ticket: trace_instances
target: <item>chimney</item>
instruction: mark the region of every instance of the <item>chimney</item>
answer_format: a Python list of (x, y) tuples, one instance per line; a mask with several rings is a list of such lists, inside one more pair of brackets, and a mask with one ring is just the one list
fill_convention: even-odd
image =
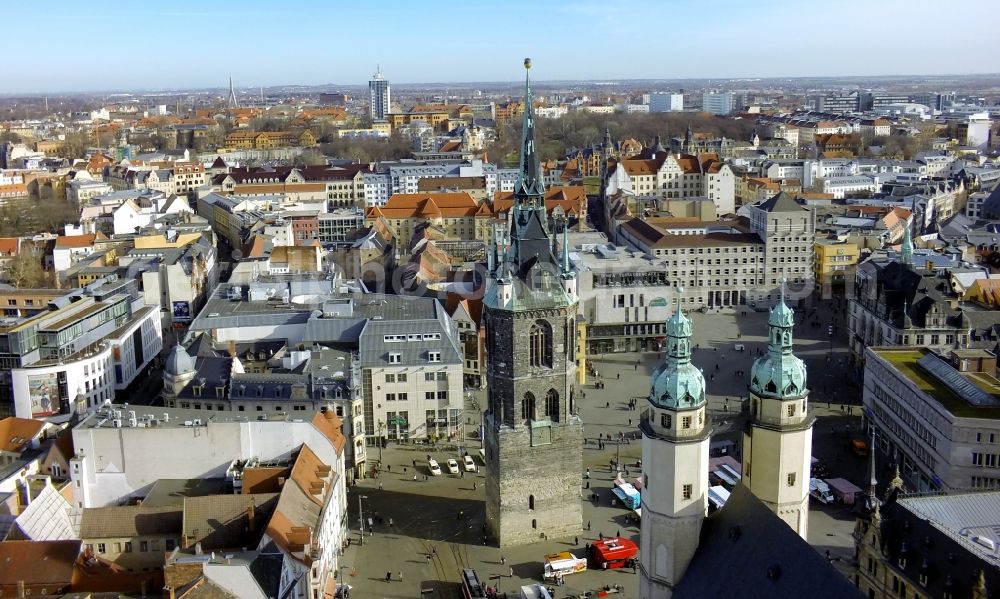
[(176, 599), (175, 589), (171, 586), (164, 586), (164, 593), (165, 599)]

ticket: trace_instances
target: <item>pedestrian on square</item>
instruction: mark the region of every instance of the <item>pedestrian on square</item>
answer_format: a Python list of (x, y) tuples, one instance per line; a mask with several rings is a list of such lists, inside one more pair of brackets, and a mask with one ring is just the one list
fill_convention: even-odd
[(576, 535), (574, 538), (574, 546), (578, 545), (578, 538)]
[(610, 402), (606, 402), (606, 408), (610, 408)]
[(385, 582), (387, 582), (387, 583), (391, 581), (391, 571), (387, 571), (385, 578)]
[(382, 490), (383, 488), (383, 483), (380, 481), (378, 486), (379, 490)]
[(632, 424), (632, 420), (631, 417), (628, 421), (629, 426), (633, 425)]
[(587, 526), (587, 531), (590, 531), (591, 529), (591, 523), (592, 522), (588, 521)]
[(617, 373), (617, 380), (620, 380), (620, 377), (621, 373), (619, 373), (621, 372)]
[(398, 574), (398, 578), (399, 582), (402, 582), (403, 580), (403, 573), (400, 571)]
[(407, 472), (407, 467), (403, 467), (403, 471), (405, 475)]
[(387, 472), (390, 472), (391, 474), (391, 464), (386, 466)]
[(513, 567), (511, 566), (509, 569), (509, 577), (513, 577), (514, 573), (513, 571)]
[(501, 563), (501, 565), (506, 565), (506, 560), (505, 556), (502, 555), (500, 559)]

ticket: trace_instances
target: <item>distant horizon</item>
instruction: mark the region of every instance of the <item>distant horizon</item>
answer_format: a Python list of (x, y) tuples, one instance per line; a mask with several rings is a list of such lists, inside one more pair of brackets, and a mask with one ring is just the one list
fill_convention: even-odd
[[(803, 80), (818, 80), (823, 79), (848, 81), (857, 79), (966, 78), (995, 78), (996, 93), (1000, 94), (1000, 71), (996, 72), (944, 73), (919, 74), (915, 73), (866, 75), (808, 75), (755, 77), (751, 76), (729, 77), (622, 78), (566, 79), (531, 79), (532, 85), (547, 86), (570, 83), (605, 84), (688, 81), (695, 82), (728, 82), (733, 83), (743, 80), (749, 83), (756, 81)], [(114, 95), (198, 93), (228, 91), (228, 81), (220, 86), (161, 88), (138, 88), (76, 89), (41, 91), (0, 91), (0, 97), (35, 98), (81, 95)], [(410, 81), (397, 82), (386, 76), (391, 86), (420, 87), (472, 86), (479, 84), (494, 86), (523, 86), (524, 80)], [(292, 82), (264, 84), (264, 90), (293, 87), (341, 89), (346, 88), (367, 88), (368, 80), (357, 83), (296, 83)], [(260, 85), (241, 85), (234, 80), (234, 88), (237, 94), (246, 93), (259, 93)]]
[[(798, 0), (767, 0), (753, 4), (723, 0), (710, 7), (692, 0), (647, 3), (620, 10), (598, 0), (510, 1), (501, 8), (473, 3), (460, 7), (438, 0), (418, 3), (388, 0), (366, 4), (334, 4), (316, 0), (293, 0), (279, 6), (263, 0), (246, 0), (237, 5), (209, 5), (193, 0), (177, 0), (169, 5), (82, 5), (65, 0), (42, 3), (21, 2), (6, 8), (8, 47), (22, 49), (21, 58), (6, 61), (0, 94), (25, 95), (195, 91), (225, 89), (229, 75), (244, 89), (284, 86), (364, 86), (379, 65), (393, 85), (436, 85), (516, 82), (523, 76), (522, 59), (528, 55), (534, 60), (533, 76), (538, 82), (722, 80), (912, 77), (981, 76), (995, 70), (1000, 50), (995, 4), (988, 0), (965, 0), (962, 14), (980, 16), (963, 28), (959, 45), (947, 52), (934, 49), (939, 41), (947, 41), (933, 12), (942, 6), (930, 0), (840, 0), (830, 5), (807, 5)], [(632, 49), (603, 50), (626, 42)], [(836, 44), (817, 42), (834, 37)]]

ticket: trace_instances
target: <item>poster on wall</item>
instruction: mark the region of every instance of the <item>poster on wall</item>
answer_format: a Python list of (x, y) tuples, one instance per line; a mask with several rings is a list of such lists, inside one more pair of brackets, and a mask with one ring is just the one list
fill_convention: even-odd
[(190, 302), (185, 301), (175, 301), (173, 304), (173, 319), (176, 321), (187, 321), (191, 320)]
[(45, 417), (54, 415), (59, 413), (61, 402), (60, 402), (58, 381), (56, 373), (28, 375), (28, 385), (32, 417)]

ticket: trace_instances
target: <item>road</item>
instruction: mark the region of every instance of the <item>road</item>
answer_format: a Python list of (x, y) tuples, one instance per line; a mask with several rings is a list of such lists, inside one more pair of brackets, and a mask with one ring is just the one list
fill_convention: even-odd
[[(641, 441), (626, 444), (606, 443), (604, 451), (589, 443), (584, 450), (584, 468), (591, 468), (590, 489), (581, 489), (584, 522), (592, 526), (577, 538), (553, 539), (521, 547), (500, 549), (482, 544), (484, 481), (482, 473), (424, 478), (428, 451), (442, 464), (456, 454), (420, 446), (389, 446), (382, 452), (385, 469), (379, 479), (365, 479), (349, 491), (350, 525), (354, 542), (341, 559), (354, 599), (422, 596), (444, 598), (459, 597), (459, 569), (473, 567), (484, 582), (499, 584), (500, 590), (514, 596), (519, 585), (540, 581), (544, 554), (575, 549), (580, 556), (586, 542), (618, 533), (639, 542), (638, 529), (626, 521), (624, 508), (611, 506), (609, 460), (618, 456), (624, 465), (635, 464), (641, 454)], [(865, 461), (846, 452), (848, 437), (860, 428), (859, 389), (846, 385), (848, 374), (842, 320), (831, 343), (827, 328), (831, 320), (829, 304), (818, 309), (819, 327), (807, 323), (796, 327), (796, 352), (810, 367), (811, 409), (816, 416), (813, 455), (829, 464), (831, 476), (844, 476), (866, 488)], [(766, 312), (740, 316), (722, 313), (692, 314), (695, 350), (693, 360), (706, 374), (710, 411), (717, 438), (739, 439), (739, 398), (746, 396), (747, 378), (735, 376), (738, 369), (749, 372), (754, 350), (767, 347)], [(592, 355), (593, 362), (607, 386), (597, 390), (589, 380), (580, 403), (587, 438), (636, 431), (640, 412), (628, 410), (627, 398), (647, 395), (652, 371), (662, 360), (662, 353)], [(847, 574), (853, 552), (853, 517), (845, 506), (813, 506), (810, 512), (809, 542), (823, 555), (828, 550), (835, 565)], [(589, 571), (566, 577), (566, 585), (558, 590), (559, 597), (593, 590), (604, 584), (621, 584), (626, 598), (638, 596), (638, 580), (631, 570)], [(358, 547), (358, 495), (367, 518), (378, 514), (372, 534)], [(474, 425), (469, 427), (468, 449), (474, 456), (479, 445), (472, 437)], [(484, 406), (484, 393), (470, 394), (470, 414), (472, 399)], [(593, 491), (600, 497), (596, 506), (587, 499)], [(746, 346), (745, 353), (733, 350), (736, 342)], [(386, 571), (392, 573), (393, 582), (385, 582)], [(418, 480), (413, 480), (415, 461)]]

